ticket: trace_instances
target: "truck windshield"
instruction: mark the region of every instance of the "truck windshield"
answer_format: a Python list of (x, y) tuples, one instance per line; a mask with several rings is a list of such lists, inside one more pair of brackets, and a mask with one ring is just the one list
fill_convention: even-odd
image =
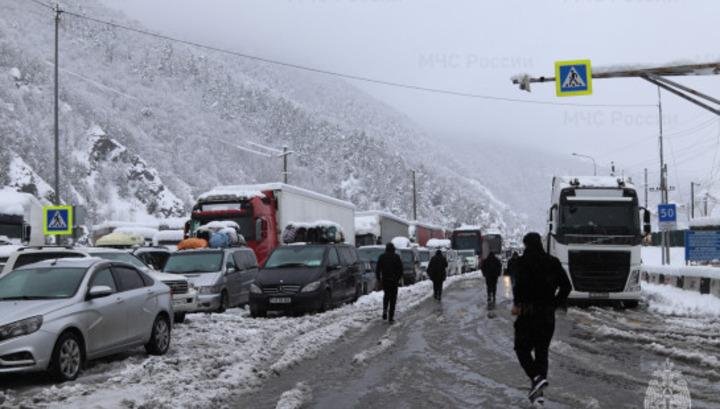
[(459, 233), (455, 233), (453, 236), (453, 241), (452, 245), (453, 249), (460, 250), (467, 249), (476, 250), (480, 248), (480, 234), (476, 232), (463, 232)]
[(165, 266), (164, 272), (177, 274), (192, 273), (211, 273), (220, 271), (223, 259), (223, 252), (189, 252), (187, 253), (179, 252), (171, 254)]
[(559, 233), (573, 235), (639, 235), (639, 228), (638, 209), (636, 205), (626, 202), (619, 203), (607, 202), (589, 202), (585, 203), (570, 203), (561, 206), (559, 226)]
[(360, 248), (358, 251), (361, 261), (375, 263), (379, 260), (380, 255), (384, 253), (384, 248)]
[(488, 244), (488, 251), (495, 253), (497, 255), (501, 254), (502, 250), (502, 239), (500, 235), (496, 234), (491, 234), (489, 235), (487, 234), (483, 236), (483, 240)]
[(290, 267), (317, 267), (321, 266), (323, 261), (325, 250), (325, 246), (294, 246), (290, 245), (277, 248), (272, 253), (266, 262), (264, 268), (268, 269)]
[(11, 239), (23, 240), (23, 228), (22, 217), (16, 216), (10, 216), (0, 215), (0, 236), (5, 236)]
[(405, 267), (412, 267), (413, 265), (414, 260), (413, 253), (411, 250), (400, 250), (399, 254)]
[(0, 301), (7, 300), (27, 300), (50, 299), (70, 298), (76, 293), (85, 274), (86, 268), (51, 268), (32, 268), (15, 270), (0, 278)]

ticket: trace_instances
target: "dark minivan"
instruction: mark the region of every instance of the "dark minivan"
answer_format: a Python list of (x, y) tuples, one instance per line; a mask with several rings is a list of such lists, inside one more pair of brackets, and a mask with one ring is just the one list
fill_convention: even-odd
[(326, 310), (336, 305), (346, 302), (354, 302), (360, 296), (360, 284), (358, 278), (362, 267), (355, 247), (345, 244), (291, 244), (276, 248), (268, 258), (264, 266), (259, 272), (255, 283), (250, 286), (250, 311), (252, 317), (265, 316), (268, 311), (280, 311), (292, 313), (300, 313)]

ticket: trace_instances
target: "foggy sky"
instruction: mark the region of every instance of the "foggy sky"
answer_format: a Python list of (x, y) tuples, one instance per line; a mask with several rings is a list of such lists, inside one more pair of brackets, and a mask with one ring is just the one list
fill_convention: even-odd
[[(542, 1), (493, 0), (482, 1), (392, 0), (102, 0), (154, 30), (180, 37), (270, 58), (379, 79), (495, 96), (585, 104), (657, 104), (657, 88), (641, 79), (610, 79), (593, 81), (593, 96), (556, 98), (553, 84), (534, 84), (530, 95), (511, 84), (510, 77), (515, 74), (552, 75), (554, 60), (590, 58), (595, 68), (619, 64), (662, 64), (678, 60), (720, 61), (720, 33), (715, 29), (720, 11), (720, 2), (681, 0), (564, 0)], [(352, 81), (355, 85), (404, 112), (436, 139), (485, 139), (569, 155), (574, 151), (594, 156), (601, 167), (615, 161), (619, 170), (641, 182), (643, 167), (650, 167), (651, 184), (658, 183), (658, 113), (656, 107), (627, 108), (623, 107), (600, 108), (547, 106), (471, 99), (413, 91)], [(670, 184), (678, 186), (671, 200), (688, 201), (690, 180), (702, 181), (705, 187), (720, 187), (720, 183), (711, 182), (720, 172), (711, 175), (720, 139), (720, 123), (712, 114), (663, 91), (664, 125)], [(680, 82), (720, 97), (720, 77), (679, 78)], [(592, 172), (592, 164), (579, 162), (578, 174)]]

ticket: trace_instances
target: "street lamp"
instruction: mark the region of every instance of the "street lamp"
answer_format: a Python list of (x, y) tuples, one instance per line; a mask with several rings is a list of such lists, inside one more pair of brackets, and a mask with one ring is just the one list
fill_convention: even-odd
[(594, 172), (594, 176), (597, 176), (597, 169), (596, 162), (594, 158), (588, 155), (587, 155), (576, 153), (573, 152), (572, 155), (578, 157), (586, 158), (591, 160), (593, 162)]

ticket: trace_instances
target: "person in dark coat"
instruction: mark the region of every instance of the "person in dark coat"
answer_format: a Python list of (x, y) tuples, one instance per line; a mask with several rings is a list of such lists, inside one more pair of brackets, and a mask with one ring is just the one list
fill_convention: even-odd
[(448, 262), (440, 250), (438, 249), (435, 254), (430, 260), (427, 271), (429, 278), (433, 281), (434, 298), (439, 301), (441, 300), (442, 296), (443, 283), (447, 275), (446, 270), (448, 266)]
[(403, 267), (402, 260), (399, 255), (395, 252), (395, 246), (391, 243), (387, 243), (385, 252), (378, 258), (376, 269), (376, 277), (378, 281), (382, 283), (384, 293), (383, 302), (383, 312), (382, 316), (383, 320), (388, 319), (389, 323), (393, 323), (398, 292), (399, 283), (403, 275)]
[(519, 254), (515, 251), (513, 251), (512, 255), (507, 263), (507, 274), (510, 278), (511, 282), (511, 285), (514, 289), (516, 280), (518, 268), (519, 268)]
[(495, 305), (496, 290), (498, 278), (502, 271), (502, 262), (497, 258), (493, 252), (490, 252), (485, 260), (482, 261), (481, 266), (481, 270), (486, 282), (487, 294), (487, 299), (488, 305)]
[(554, 333), (555, 323), (555, 309), (565, 308), (568, 296), (571, 291), (571, 284), (563, 267), (557, 258), (546, 253), (543, 248), (540, 235), (536, 233), (528, 233), (523, 240), (525, 247), (524, 253), (518, 260), (516, 283), (513, 292), (514, 296), (512, 314), (518, 317), (515, 322), (515, 339), (514, 348), (521, 366), (531, 380), (531, 388), (528, 397), (533, 403), (543, 400), (543, 390), (547, 385), (549, 347)]

